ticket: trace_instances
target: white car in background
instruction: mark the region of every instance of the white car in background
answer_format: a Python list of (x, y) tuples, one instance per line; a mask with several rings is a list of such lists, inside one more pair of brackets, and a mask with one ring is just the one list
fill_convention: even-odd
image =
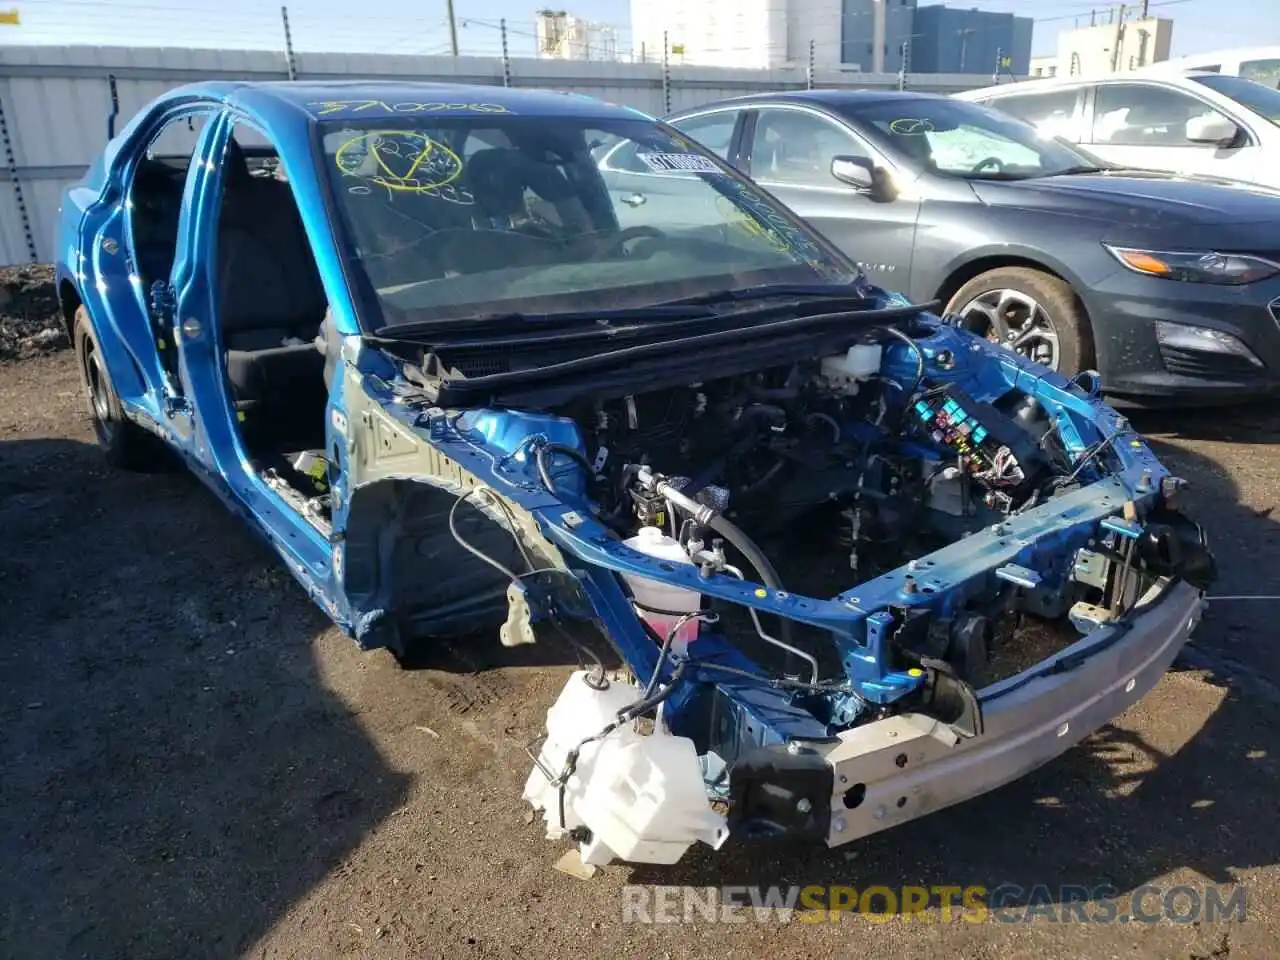
[(1234, 75), (1203, 72), (1162, 74), (1146, 71), (1100, 77), (1045, 78), (988, 87), (956, 94), (956, 98), (978, 102), (1032, 123), (1045, 135), (1060, 137), (1109, 162), (1130, 167), (1212, 176), (1280, 188), (1280, 91)]
[(1164, 61), (1144, 68), (1145, 73), (1204, 72), (1238, 76), (1280, 90), (1280, 46), (1272, 45), (1255, 47), (1239, 48), (1189, 55)]

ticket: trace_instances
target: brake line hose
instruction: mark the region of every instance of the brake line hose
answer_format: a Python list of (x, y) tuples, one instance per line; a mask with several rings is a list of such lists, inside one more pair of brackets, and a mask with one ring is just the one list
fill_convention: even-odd
[[(699, 523), (709, 527), (719, 534), (742, 554), (756, 571), (763, 583), (779, 593), (785, 590), (780, 577), (764, 553), (737, 525), (709, 506), (698, 502), (665, 480), (658, 480), (654, 487), (654, 491), (686, 511)], [(779, 615), (779, 632), (783, 641), (790, 646), (794, 646), (791, 621), (788, 617)], [(786, 668), (791, 669), (792, 661), (789, 656)]]
[[(739, 527), (721, 514), (716, 513), (706, 524), (721, 535), (741, 553), (756, 570), (763, 583), (777, 591), (785, 590), (782, 582), (775, 569), (763, 552)], [(789, 622), (783, 617), (784, 626)]]
[(558, 453), (568, 456), (581, 466), (585, 472), (589, 482), (595, 480), (595, 470), (593, 464), (587, 460), (586, 456), (576, 449), (567, 445), (556, 443), (545, 443), (537, 445), (535, 453), (535, 462), (539, 476), (543, 484), (550, 493), (557, 495), (559, 491), (549, 472), (547, 461), (547, 453)]

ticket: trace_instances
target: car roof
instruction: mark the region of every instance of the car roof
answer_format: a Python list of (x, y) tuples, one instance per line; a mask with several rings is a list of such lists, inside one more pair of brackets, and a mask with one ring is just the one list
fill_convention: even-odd
[(917, 101), (927, 99), (935, 100), (946, 99), (944, 95), (924, 92), (868, 89), (816, 89), (796, 91), (783, 91), (745, 95), (716, 101), (674, 112), (669, 116), (677, 117), (729, 106), (745, 106), (775, 103), (824, 106), (834, 108), (891, 101)]
[(1148, 68), (1140, 70), (1109, 74), (1076, 75), (1061, 77), (1042, 77), (962, 91), (953, 95), (957, 99), (973, 99), (1074, 88), (1084, 85), (1122, 83), (1141, 83), (1184, 87), (1197, 77), (1218, 76), (1211, 71), (1182, 71), (1175, 73), (1147, 72)]
[(649, 118), (640, 111), (581, 94), (539, 89), (516, 89), (490, 85), (424, 81), (357, 79), (344, 81), (277, 81), (192, 83), (170, 91), (166, 98), (202, 98), (246, 108), (251, 112), (300, 113), (312, 119), (354, 119), (393, 115), (418, 116), (425, 114), (456, 115), (494, 113), (540, 116), (576, 116), (606, 118)]

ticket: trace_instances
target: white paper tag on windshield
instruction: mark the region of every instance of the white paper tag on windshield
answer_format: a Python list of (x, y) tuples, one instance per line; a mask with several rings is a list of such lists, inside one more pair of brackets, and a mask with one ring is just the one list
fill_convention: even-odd
[(648, 167), (656, 172), (675, 172), (720, 173), (720, 169), (709, 159), (696, 154), (640, 153), (639, 157)]

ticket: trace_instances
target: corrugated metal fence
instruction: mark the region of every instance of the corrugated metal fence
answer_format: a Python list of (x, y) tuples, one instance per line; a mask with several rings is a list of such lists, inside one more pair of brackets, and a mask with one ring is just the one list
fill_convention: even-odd
[[(51, 261), (56, 216), (63, 187), (78, 178), (106, 140), (113, 95), (118, 101), (118, 130), (146, 102), (170, 88), (190, 81), (215, 79), (286, 80), (347, 79), (358, 77), (449, 80), (500, 86), (543, 87), (587, 94), (657, 115), (725, 97), (772, 89), (897, 87), (899, 76), (798, 69), (763, 71), (598, 61), (309, 53), (290, 58), (270, 51), (168, 48), (0, 46), (0, 265)], [(990, 82), (975, 76), (913, 75), (906, 79), (911, 89), (953, 92)]]

